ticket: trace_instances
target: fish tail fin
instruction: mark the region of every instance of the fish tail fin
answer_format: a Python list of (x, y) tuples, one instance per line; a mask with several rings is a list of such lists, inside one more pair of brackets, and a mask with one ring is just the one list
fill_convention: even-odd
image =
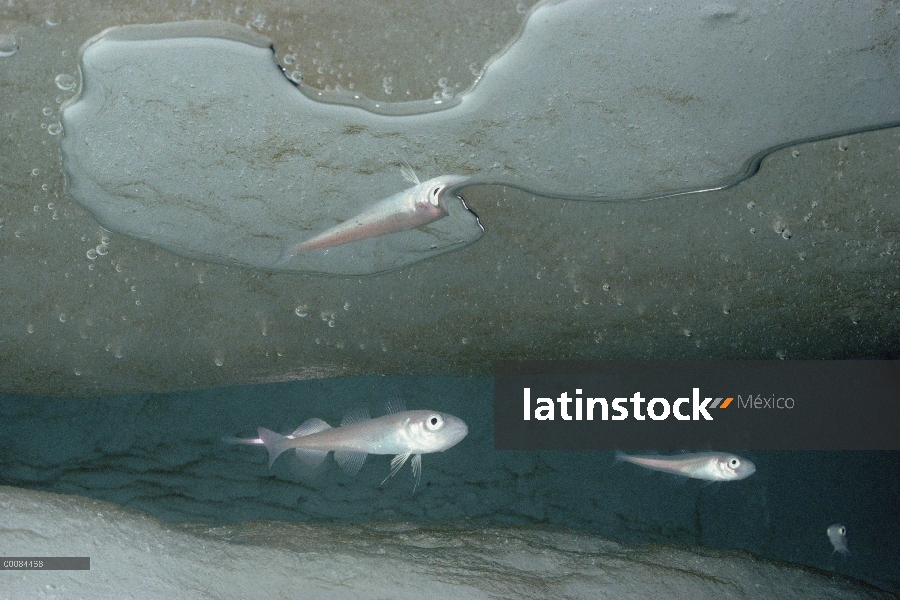
[(627, 460), (627, 455), (623, 452), (619, 450), (615, 451), (614, 463), (626, 462)]
[(282, 251), (280, 256), (274, 266), (282, 266), (289, 262), (301, 249), (298, 243), (285, 242), (282, 247)]
[(259, 438), (268, 451), (269, 455), (269, 467), (273, 466), (272, 465), (279, 455), (289, 448), (289, 443), (292, 438), (285, 436), (264, 428), (260, 427), (258, 431)]

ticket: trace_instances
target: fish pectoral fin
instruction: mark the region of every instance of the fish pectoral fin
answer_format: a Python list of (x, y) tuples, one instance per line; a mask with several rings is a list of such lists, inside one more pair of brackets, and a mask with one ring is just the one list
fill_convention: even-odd
[(418, 486), (420, 481), (421, 475), (421, 454), (415, 454), (412, 459), (411, 463), (413, 474), (416, 480), (414, 487), (413, 492), (414, 493)]
[(339, 450), (334, 452), (334, 457), (342, 469), (350, 475), (352, 476), (357, 474), (363, 465), (367, 456), (367, 452), (361, 452), (345, 450)]
[(401, 174), (404, 179), (408, 182), (414, 185), (418, 185), (421, 183), (413, 168), (404, 160), (402, 160), (401, 169)]
[(297, 448), (295, 451), (296, 455), (305, 467), (313, 468), (317, 468), (321, 466), (329, 451), (313, 450), (309, 449)]
[(388, 476), (382, 481), (382, 485), (389, 479), (394, 476), (410, 457), (413, 452), (406, 452), (408, 453), (400, 454), (396, 455), (391, 461), (391, 470)]

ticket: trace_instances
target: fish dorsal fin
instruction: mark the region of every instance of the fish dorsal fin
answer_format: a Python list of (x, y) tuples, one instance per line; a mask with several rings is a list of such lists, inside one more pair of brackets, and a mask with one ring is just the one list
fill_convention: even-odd
[(335, 459), (343, 470), (352, 476), (357, 474), (363, 465), (367, 457), (367, 453), (353, 451), (342, 450), (334, 452), (334, 457)]
[(302, 423), (289, 437), (295, 438), (308, 436), (331, 428), (325, 421), (317, 418), (312, 418)]
[(371, 418), (368, 410), (366, 407), (357, 407), (352, 409), (351, 409), (346, 413), (341, 422), (340, 426), (343, 427), (362, 421), (368, 420)]
[(401, 160), (401, 173), (404, 179), (410, 183), (417, 185), (421, 183), (418, 177), (415, 172), (409, 164), (405, 160)]
[(386, 414), (394, 414), (407, 411), (406, 404), (401, 395), (398, 388), (394, 387), (392, 389), (390, 397), (385, 402), (384, 407)]

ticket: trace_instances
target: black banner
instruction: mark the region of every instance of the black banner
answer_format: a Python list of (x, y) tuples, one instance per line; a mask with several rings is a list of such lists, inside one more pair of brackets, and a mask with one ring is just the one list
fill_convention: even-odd
[(678, 450), (900, 450), (900, 361), (499, 361), (494, 363), (494, 441), (497, 450), (567, 450), (572, 449), (673, 451)]

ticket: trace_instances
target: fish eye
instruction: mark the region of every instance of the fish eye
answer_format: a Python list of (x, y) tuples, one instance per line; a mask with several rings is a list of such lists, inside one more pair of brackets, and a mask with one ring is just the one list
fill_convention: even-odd
[(731, 469), (735, 469), (739, 468), (741, 463), (739, 459), (735, 457), (733, 457), (729, 460), (728, 465)]
[(439, 201), (440, 194), (443, 190), (443, 186), (437, 186), (430, 191), (429, 196), (431, 203), (436, 206), (438, 205)]
[(444, 422), (442, 417), (438, 414), (433, 414), (427, 418), (425, 424), (426, 428), (430, 431), (437, 431), (442, 427)]

